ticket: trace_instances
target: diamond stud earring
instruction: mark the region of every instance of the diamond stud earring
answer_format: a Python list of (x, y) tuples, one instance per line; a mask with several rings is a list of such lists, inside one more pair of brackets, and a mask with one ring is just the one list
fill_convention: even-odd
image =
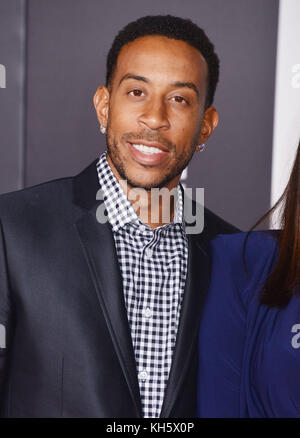
[(100, 125), (100, 130), (102, 134), (105, 134), (106, 132), (106, 127), (102, 125)]
[(196, 147), (198, 151), (202, 152), (205, 148), (205, 147), (206, 146), (204, 142), (203, 144), (199, 145)]

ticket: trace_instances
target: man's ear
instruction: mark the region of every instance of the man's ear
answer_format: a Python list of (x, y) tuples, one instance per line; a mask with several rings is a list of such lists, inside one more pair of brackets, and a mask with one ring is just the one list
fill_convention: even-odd
[(210, 106), (210, 107), (206, 109), (204, 115), (202, 123), (201, 128), (200, 134), (198, 138), (198, 144), (201, 144), (206, 142), (210, 136), (217, 126), (218, 124), (219, 118), (217, 110), (214, 107)]
[(109, 99), (110, 95), (108, 90), (107, 87), (103, 86), (99, 86), (94, 96), (93, 101), (97, 116), (99, 122), (102, 126), (107, 127), (108, 114), (109, 106)]

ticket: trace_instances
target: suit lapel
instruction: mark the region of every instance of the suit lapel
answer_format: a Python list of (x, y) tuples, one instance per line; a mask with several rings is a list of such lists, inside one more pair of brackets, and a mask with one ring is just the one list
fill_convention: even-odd
[(184, 294), (179, 325), (170, 373), (161, 414), (161, 417), (170, 417), (172, 413), (172, 409), (180, 393), (183, 384), (191, 365), (200, 318), (200, 315), (209, 281), (210, 273), (210, 262), (205, 246), (205, 239), (202, 235), (190, 234), (188, 237), (189, 244), (188, 261), (188, 267)]
[(109, 223), (101, 224), (97, 221), (96, 214), (97, 207), (101, 204), (96, 202), (96, 193), (99, 188), (98, 179), (95, 179), (96, 169), (96, 161), (84, 171), (74, 178), (74, 201), (82, 207), (85, 207), (84, 214), (74, 223), (89, 270), (99, 302), (100, 307), (105, 318), (113, 343), (117, 355), (127, 383), (128, 388), (136, 408), (136, 414), (138, 417), (142, 416), (142, 412), (134, 353), (126, 310), (123, 291), (122, 279), (117, 256), (113, 234)]

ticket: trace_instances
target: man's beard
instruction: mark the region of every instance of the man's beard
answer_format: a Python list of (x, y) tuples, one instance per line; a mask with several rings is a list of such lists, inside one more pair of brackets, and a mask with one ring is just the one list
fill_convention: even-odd
[[(137, 188), (142, 188), (146, 190), (150, 190), (152, 188), (161, 188), (166, 187), (169, 182), (182, 173), (185, 168), (187, 167), (195, 151), (196, 145), (194, 142), (194, 146), (183, 152), (177, 157), (176, 164), (174, 167), (167, 168), (164, 176), (158, 181), (149, 184), (143, 183), (139, 183), (135, 181), (129, 176), (125, 166), (121, 159), (119, 154), (119, 150), (117, 142), (112, 138), (111, 131), (108, 126), (106, 140), (108, 154), (113, 164), (116, 169), (122, 180), (126, 180), (128, 184), (132, 187)], [(125, 143), (127, 138), (133, 139), (133, 135), (129, 134), (122, 135), (121, 143)], [(140, 137), (146, 139), (151, 141), (147, 135)], [(142, 165), (146, 168), (153, 166)], [(176, 151), (176, 147), (174, 144), (173, 146)], [(152, 141), (154, 140), (152, 137)]]

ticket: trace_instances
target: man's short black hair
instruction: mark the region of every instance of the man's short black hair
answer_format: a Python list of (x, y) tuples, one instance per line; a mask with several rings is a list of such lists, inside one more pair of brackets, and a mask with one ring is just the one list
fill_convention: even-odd
[(206, 107), (212, 105), (217, 84), (219, 77), (219, 59), (214, 50), (214, 46), (208, 38), (204, 31), (195, 24), (189, 19), (185, 19), (169, 15), (159, 15), (155, 16), (146, 16), (128, 24), (117, 34), (109, 51), (107, 58), (106, 87), (110, 85), (116, 68), (118, 56), (123, 46), (132, 41), (140, 37), (151, 35), (158, 35), (186, 42), (200, 51), (207, 63), (208, 69), (208, 77), (206, 101)]

